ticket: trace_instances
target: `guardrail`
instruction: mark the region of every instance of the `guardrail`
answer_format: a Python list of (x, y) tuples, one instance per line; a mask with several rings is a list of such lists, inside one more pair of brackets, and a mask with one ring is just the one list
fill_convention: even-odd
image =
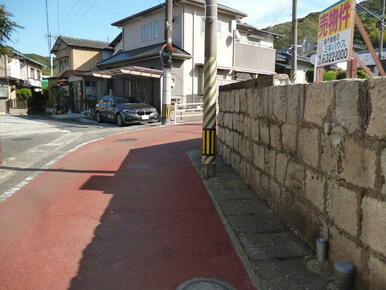
[(196, 121), (197, 121), (201, 120), (203, 115), (203, 104), (202, 102), (198, 102), (196, 103), (190, 103), (180, 104), (174, 103), (172, 107), (172, 122), (173, 120), (175, 125), (179, 122)]

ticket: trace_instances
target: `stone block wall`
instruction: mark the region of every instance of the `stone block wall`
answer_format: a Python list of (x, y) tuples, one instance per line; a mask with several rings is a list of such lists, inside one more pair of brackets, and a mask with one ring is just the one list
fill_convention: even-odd
[(284, 218), (293, 229), (297, 232), (313, 247), (317, 237), (323, 237), (329, 240), (329, 256), (332, 261), (345, 260), (355, 264), (357, 271), (356, 286), (360, 289), (386, 289), (386, 78), (376, 78), (369, 80), (344, 80), (317, 84), (277, 86), (252, 85), (225, 86), (220, 88), (218, 124), (218, 152), (266, 202)]

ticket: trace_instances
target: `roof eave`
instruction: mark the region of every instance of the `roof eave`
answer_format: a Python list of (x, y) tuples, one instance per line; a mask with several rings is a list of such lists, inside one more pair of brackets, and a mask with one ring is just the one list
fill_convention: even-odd
[[(105, 64), (102, 63), (104, 62), (97, 63), (97, 67), (105, 66), (114, 65), (121, 63), (125, 63), (126, 62), (130, 63), (147, 60), (157, 58), (159, 57), (159, 54), (157, 53), (153, 54), (151, 54), (144, 56), (139, 57), (130, 59), (131, 60), (121, 60)], [(191, 55), (179, 54), (174, 54), (173, 52), (172, 56), (173, 58), (181, 60), (191, 59), (192, 57)]]
[(157, 10), (160, 9), (166, 5), (164, 4), (160, 4), (156, 6), (155, 6), (140, 12), (130, 16), (122, 19), (111, 24), (112, 26), (116, 26), (120, 27), (121, 26), (120, 24), (124, 23), (138, 17), (146, 14)]
[[(165, 7), (165, 4), (160, 4), (158, 5), (150, 8), (130, 16), (115, 22), (110, 25), (114, 26), (121, 27), (121, 23), (122, 24), (138, 17), (152, 12), (162, 8)], [(217, 8), (221, 11), (226, 12), (239, 16), (239, 18), (243, 18), (248, 16), (247, 14), (239, 10), (228, 7), (222, 6)], [(190, 1), (184, 0), (176, 0), (173, 2), (193, 2), (202, 5), (206, 3), (202, 1), (200, 0), (188, 0)]]
[[(245, 13), (239, 10), (229, 7), (219, 4), (218, 6), (218, 10), (223, 12), (227, 12), (228, 13), (233, 14), (240, 17), (241, 18), (243, 18), (249, 16)], [(204, 5), (205, 5), (205, 1), (199, 0), (176, 0), (179, 2), (193, 2), (197, 4)]]
[(283, 36), (283, 35), (272, 32), (254, 27), (251, 25), (242, 23), (238, 23), (237, 26), (244, 28), (248, 30), (251, 30), (256, 32), (268, 34), (273, 36), (277, 38), (282, 38)]

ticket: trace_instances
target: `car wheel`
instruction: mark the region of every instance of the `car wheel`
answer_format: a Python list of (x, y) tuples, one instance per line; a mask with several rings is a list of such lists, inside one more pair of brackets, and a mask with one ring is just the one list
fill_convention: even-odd
[(96, 120), (99, 124), (100, 123), (102, 122), (100, 112), (96, 112)]
[(122, 114), (117, 114), (116, 118), (116, 122), (117, 126), (122, 127), (123, 125), (123, 119), (121, 115)]

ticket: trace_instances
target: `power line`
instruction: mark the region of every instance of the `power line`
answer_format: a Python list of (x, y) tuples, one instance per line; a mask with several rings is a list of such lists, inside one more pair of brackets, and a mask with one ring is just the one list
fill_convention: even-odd
[(66, 30), (64, 33), (68, 32), (70, 29), (71, 28), (75, 25), (79, 23), (91, 9), (98, 0), (94, 0), (89, 6), (83, 14), (78, 19), (76, 22), (70, 24), (70, 25)]
[(61, 24), (63, 24), (66, 19), (74, 9), (81, 1), (75, 0), (75, 2), (72, 6), (68, 11), (64, 17), (62, 19), (60, 23)]
[(60, 11), (59, 0), (57, 0), (57, 27), (58, 35), (60, 35)]
[(377, 20), (382, 20), (382, 17), (374, 13), (368, 9), (364, 7), (358, 3), (356, 5), (365, 12), (374, 17), (375, 18), (379, 19)]
[[(121, 16), (125, 16), (127, 15), (111, 10), (95, 5), (94, 4), (92, 8), (98, 9), (105, 12), (112, 14), (118, 15)], [(77, 1), (83, 3), (88, 4), (82, 1), (79, 0)], [(161, 0), (157, 0), (159, 1)]]
[(269, 27), (273, 26), (282, 15), (284, 12), (288, 7), (291, 2), (291, 0), (287, 0), (287, 1), (286, 5), (283, 5), (281, 10), (279, 12), (274, 18), (275, 20), (274, 19), (271, 23), (271, 25), (269, 25)]

